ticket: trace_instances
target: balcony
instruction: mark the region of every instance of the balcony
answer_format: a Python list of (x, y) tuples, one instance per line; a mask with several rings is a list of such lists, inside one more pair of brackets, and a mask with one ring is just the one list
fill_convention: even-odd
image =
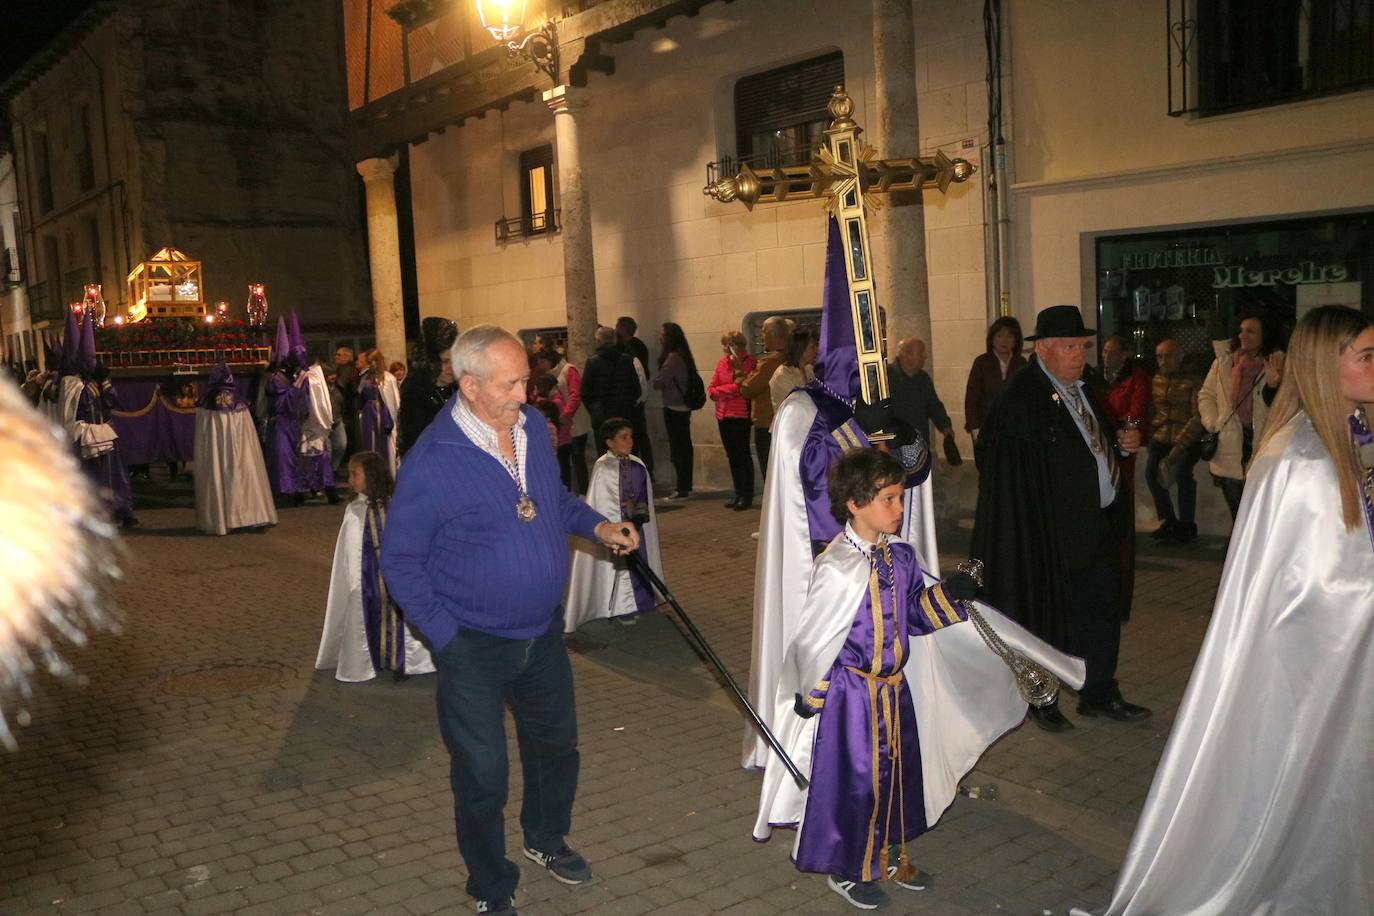
[(722, 179), (736, 177), (742, 165), (748, 165), (755, 173), (781, 167), (808, 164), (816, 156), (816, 148), (809, 144), (769, 145), (766, 151), (745, 157), (725, 156), (707, 164), (707, 187)]
[(1374, 0), (1258, 0), (1221, 4), (1205, 0), (1166, 0), (1168, 113), (1172, 116), (1194, 115), (1203, 117), (1374, 88)]
[(560, 229), (561, 208), (552, 208), (526, 216), (497, 219), (494, 224), (496, 244), (504, 244), (513, 240), (557, 233)]

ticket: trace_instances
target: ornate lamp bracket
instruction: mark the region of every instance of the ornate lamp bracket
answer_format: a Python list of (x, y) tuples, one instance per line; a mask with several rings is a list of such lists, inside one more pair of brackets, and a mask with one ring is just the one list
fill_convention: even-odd
[(560, 58), (558, 48), (557, 26), (555, 20), (549, 19), (539, 28), (526, 34), (520, 41), (510, 40), (505, 44), (511, 59), (527, 59), (547, 75), (555, 86), (559, 84)]

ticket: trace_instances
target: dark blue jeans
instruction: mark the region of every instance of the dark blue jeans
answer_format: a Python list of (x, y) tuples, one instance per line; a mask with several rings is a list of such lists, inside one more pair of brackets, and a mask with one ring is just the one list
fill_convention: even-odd
[(508, 763), (504, 711), (509, 703), (516, 728), (524, 782), (523, 803), (520, 818), (525, 845), (546, 852), (558, 852), (569, 829), (579, 770), (579, 759), (572, 676), (562, 637), (563, 615), (561, 607), (542, 636), (516, 641), (464, 628), (434, 656), (438, 673), (437, 704), (441, 734), (451, 756), (451, 777), (458, 847), (469, 872), (466, 891), (476, 899), (497, 900), (512, 896), (518, 883), (519, 868), (506, 857), (504, 811), (508, 793)]

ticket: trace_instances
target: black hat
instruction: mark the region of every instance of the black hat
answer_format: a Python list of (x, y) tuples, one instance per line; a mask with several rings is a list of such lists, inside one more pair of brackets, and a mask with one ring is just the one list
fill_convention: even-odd
[(1024, 339), (1031, 341), (1047, 338), (1062, 338), (1085, 337), (1096, 333), (1095, 329), (1084, 327), (1081, 313), (1077, 306), (1069, 305), (1055, 305), (1042, 310), (1038, 313), (1033, 336), (1029, 335)]

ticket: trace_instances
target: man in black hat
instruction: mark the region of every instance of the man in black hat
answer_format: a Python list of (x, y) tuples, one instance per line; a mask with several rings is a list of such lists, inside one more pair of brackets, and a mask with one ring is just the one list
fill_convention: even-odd
[[(1123, 592), (1117, 550), (1131, 518), (1126, 502), (1131, 496), (1120, 477), (1119, 460), (1140, 448), (1140, 430), (1115, 430), (1097, 400), (1102, 395), (1085, 386), (1083, 375), (1092, 329), (1085, 328), (1077, 306), (1059, 305), (1040, 311), (1032, 340), (1035, 352), (1025, 370), (1013, 377), (988, 413), (975, 447), (980, 487), (971, 553), (985, 563), (988, 601), (1052, 644), (1085, 660), (1087, 678), (1079, 694), (1078, 714), (1130, 723), (1150, 717), (1150, 710), (1124, 701), (1116, 680)], [(1036, 724), (1051, 732), (1074, 727), (1055, 705), (1029, 710)]]

